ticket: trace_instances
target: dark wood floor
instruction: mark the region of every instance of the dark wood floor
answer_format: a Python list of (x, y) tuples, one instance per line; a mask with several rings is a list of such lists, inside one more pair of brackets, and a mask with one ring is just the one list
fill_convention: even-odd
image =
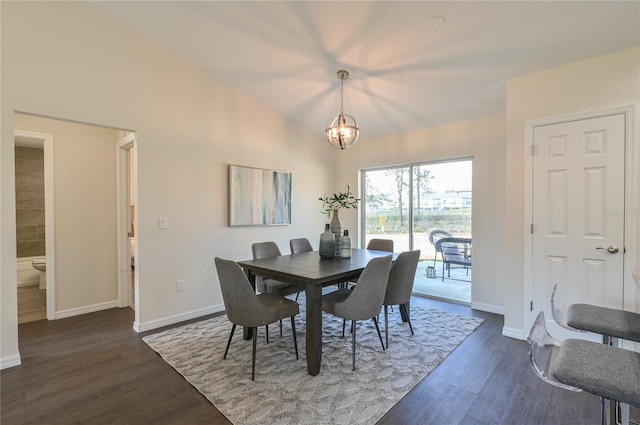
[[(3, 425), (24, 424), (139, 424), (229, 424), (226, 418), (141, 340), (144, 335), (132, 331), (133, 313), (130, 309), (115, 309), (51, 322), (43, 321), (19, 325), (19, 337), (22, 365), (1, 371), (0, 421)], [(463, 314), (482, 317), (486, 320), (470, 337), (380, 420), (378, 424), (463, 424), (467, 425), (482, 424), (597, 424), (600, 408), (598, 397), (584, 393), (573, 393), (552, 387), (535, 377), (528, 364), (526, 343), (501, 336), (503, 323), (502, 316), (472, 310), (465, 306), (417, 297), (413, 302), (427, 305)]]

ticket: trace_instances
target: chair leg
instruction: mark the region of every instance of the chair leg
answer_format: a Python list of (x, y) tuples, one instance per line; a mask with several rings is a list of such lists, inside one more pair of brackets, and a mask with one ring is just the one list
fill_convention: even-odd
[(236, 324), (233, 324), (232, 327), (226, 348), (224, 353), (223, 360), (226, 359), (227, 354), (231, 343), (234, 332), (236, 328)]
[(295, 302), (297, 302), (299, 297), (300, 292), (298, 292), (297, 294), (296, 292)]
[[(269, 338), (268, 325), (265, 325), (266, 341), (267, 345), (269, 342)], [(257, 328), (256, 329), (257, 331)]]
[(601, 425), (609, 425), (609, 408), (608, 403), (609, 405), (609, 401), (607, 398), (601, 397), (600, 396), (601, 408)]
[(257, 336), (257, 328), (253, 328), (253, 339), (252, 360), (252, 381), (256, 380), (255, 379), (255, 370), (256, 356)]
[(355, 371), (356, 369), (355, 364), (355, 360), (356, 340), (356, 330), (355, 321), (352, 321), (352, 370)]
[(280, 327), (280, 337), (282, 337), (282, 318), (279, 323)]
[(342, 335), (343, 338), (345, 335), (345, 329), (346, 323), (346, 319), (343, 319)]
[(387, 349), (389, 347), (388, 334), (388, 307), (386, 304), (384, 307), (385, 325), (385, 339)]
[(291, 322), (293, 337), (294, 344), (296, 356), (297, 361), (299, 359), (297, 342), (297, 338), (296, 333), (294, 316), (291, 316)]
[(414, 331), (413, 331), (410, 319), (409, 311), (408, 311), (406, 303), (399, 306), (401, 312), (406, 318), (410, 328), (412, 336), (414, 335)]
[(380, 341), (384, 352), (385, 349), (385, 346), (382, 337), (379, 327), (377, 318), (374, 315), (373, 319), (377, 332), (379, 336)]
[(445, 264), (443, 259), (442, 270), (442, 281), (444, 281), (445, 275), (444, 277), (445, 269)]

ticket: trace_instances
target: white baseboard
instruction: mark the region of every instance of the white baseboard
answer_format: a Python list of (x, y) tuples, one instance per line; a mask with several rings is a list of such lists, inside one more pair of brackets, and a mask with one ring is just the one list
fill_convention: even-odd
[(115, 308), (119, 307), (118, 300), (114, 300), (112, 301), (81, 307), (65, 310), (55, 312), (55, 319), (61, 319), (94, 312)]
[(9, 368), (21, 365), (21, 359), (19, 354), (18, 354), (10, 356), (4, 357), (0, 359), (0, 370), (3, 369)]
[(477, 310), (479, 310), (491, 313), (502, 315), (504, 316), (504, 309), (505, 308), (496, 306), (480, 303), (472, 302), (471, 304), (471, 308)]
[(503, 327), (502, 334), (504, 336), (509, 337), (520, 340), (524, 340), (525, 338), (523, 334), (522, 330), (513, 328)]
[(185, 321), (190, 320), (210, 314), (224, 311), (224, 304), (219, 304), (200, 309), (162, 318), (144, 322), (134, 322), (133, 329), (137, 332), (144, 332)]

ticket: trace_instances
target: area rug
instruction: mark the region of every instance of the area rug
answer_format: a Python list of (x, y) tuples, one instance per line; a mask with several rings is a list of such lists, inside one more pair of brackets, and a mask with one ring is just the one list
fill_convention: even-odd
[[(342, 337), (342, 320), (323, 313), (323, 350), (320, 374), (312, 378), (307, 372), (305, 354), (304, 303), (304, 297), (299, 301), (302, 313), (295, 318), (300, 359), (296, 361), (289, 319), (283, 322), (283, 333), (281, 338), (278, 324), (270, 325), (269, 344), (266, 344), (264, 327), (259, 329), (258, 338), (255, 381), (251, 381), (251, 360), (252, 342), (243, 340), (241, 328), (237, 329), (226, 360), (222, 360), (231, 325), (226, 316), (205, 320), (144, 337), (144, 341), (201, 393), (224, 415), (235, 425), (269, 424), (288, 425), (349, 424), (373, 424), (444, 359), (482, 323), (482, 319), (463, 316), (421, 306), (411, 306), (411, 315), (415, 336), (411, 336), (408, 325), (401, 322), (397, 306), (389, 319), (389, 349), (383, 351), (372, 320), (357, 323), (356, 370), (352, 372), (351, 339), (348, 325), (345, 337)], [(381, 331), (384, 339), (384, 315), (380, 314)]]

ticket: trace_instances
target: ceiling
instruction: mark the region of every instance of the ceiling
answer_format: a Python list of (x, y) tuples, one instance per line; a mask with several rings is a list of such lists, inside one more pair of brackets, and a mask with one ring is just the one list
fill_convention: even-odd
[(344, 110), (358, 121), (363, 139), (491, 115), (505, 111), (506, 81), (512, 77), (640, 45), (640, 2), (602, 1), (535, 2), (427, 1), (368, 1), (346, 2), (321, 1), (255, 2), (233, 1), (91, 1), (95, 7), (208, 71), (223, 81), (254, 97), (302, 126), (321, 133), (340, 108), (338, 69), (347, 69), (351, 77), (344, 84)]

